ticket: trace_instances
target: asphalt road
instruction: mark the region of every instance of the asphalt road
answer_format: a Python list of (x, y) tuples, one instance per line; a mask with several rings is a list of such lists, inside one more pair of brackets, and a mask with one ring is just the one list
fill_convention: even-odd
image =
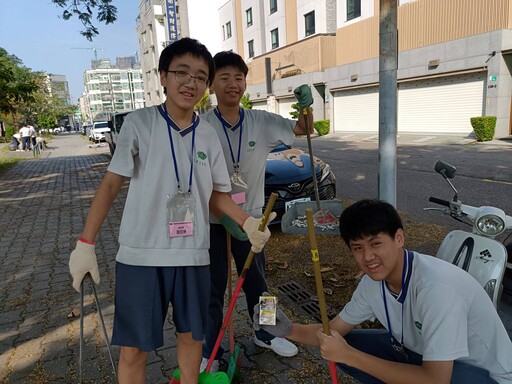
[[(475, 206), (489, 205), (499, 207), (512, 216), (512, 141), (498, 140), (486, 143), (478, 143), (473, 140), (460, 137), (400, 135), (398, 139), (397, 152), (397, 208), (417, 220), (458, 228), (461, 226), (454, 220), (439, 212), (423, 212), (423, 207), (435, 207), (436, 205), (428, 202), (429, 195), (449, 200), (453, 197), (453, 191), (445, 180), (433, 170), (437, 160), (443, 160), (457, 167), (457, 173), (452, 182), (459, 193), (459, 197), (464, 203)], [(312, 146), (314, 155), (329, 163), (336, 176), (337, 195), (352, 200), (358, 200), (364, 198), (378, 198), (379, 151), (377, 135), (367, 134), (355, 134), (337, 135), (332, 134), (325, 136), (312, 138)], [(298, 138), (294, 145), (307, 151), (307, 142), (305, 138)]]

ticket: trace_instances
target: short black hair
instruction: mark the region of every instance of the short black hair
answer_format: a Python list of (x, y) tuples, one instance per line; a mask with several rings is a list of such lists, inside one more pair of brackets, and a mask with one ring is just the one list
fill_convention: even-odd
[(159, 72), (168, 70), (170, 64), (174, 58), (189, 54), (195, 57), (202, 59), (207, 63), (209, 72), (208, 77), (210, 84), (213, 80), (215, 69), (212, 56), (205, 45), (201, 44), (198, 40), (187, 37), (184, 37), (166, 46), (160, 56), (158, 70)]
[(248, 73), (248, 68), (246, 64), (241, 56), (231, 51), (222, 51), (218, 53), (213, 57), (216, 71), (222, 68), (229, 67), (229, 66), (234, 67), (240, 70), (244, 75), (245, 78)]
[(403, 229), (402, 221), (396, 209), (390, 204), (383, 201), (372, 199), (363, 199), (351, 205), (342, 211), (339, 220), (340, 234), (345, 243), (349, 245), (350, 241), (362, 239), (367, 236), (376, 235), (383, 232), (394, 238), (398, 229)]

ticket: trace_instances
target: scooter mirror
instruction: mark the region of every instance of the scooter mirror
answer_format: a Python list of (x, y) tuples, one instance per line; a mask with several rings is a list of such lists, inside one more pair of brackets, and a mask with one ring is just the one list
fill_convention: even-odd
[(442, 161), (437, 161), (435, 165), (435, 171), (440, 174), (445, 178), (449, 178), (450, 179), (454, 178), (456, 171), (456, 167)]

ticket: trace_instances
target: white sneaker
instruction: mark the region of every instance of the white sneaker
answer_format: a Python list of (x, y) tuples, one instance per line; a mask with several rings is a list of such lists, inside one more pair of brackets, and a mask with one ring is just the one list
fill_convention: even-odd
[[(218, 372), (219, 370), (219, 360), (214, 360), (210, 370), (210, 374), (211, 372), (213, 374)], [(200, 368), (200, 372), (206, 371), (205, 370), (208, 364), (209, 359), (203, 357), (201, 363)]]
[(264, 348), (268, 348), (272, 350), (277, 354), (281, 356), (288, 357), (295, 356), (298, 352), (298, 348), (294, 344), (283, 338), (276, 337), (270, 341), (264, 341), (260, 340), (254, 335), (254, 343), (258, 346)]

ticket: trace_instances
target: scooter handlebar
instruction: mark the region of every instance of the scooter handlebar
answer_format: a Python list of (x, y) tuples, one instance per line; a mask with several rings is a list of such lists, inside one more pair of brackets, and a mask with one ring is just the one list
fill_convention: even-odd
[(429, 202), (432, 202), (443, 206), (450, 207), (450, 202), (445, 200), (434, 197), (430, 196), (432, 197), (429, 197)]

